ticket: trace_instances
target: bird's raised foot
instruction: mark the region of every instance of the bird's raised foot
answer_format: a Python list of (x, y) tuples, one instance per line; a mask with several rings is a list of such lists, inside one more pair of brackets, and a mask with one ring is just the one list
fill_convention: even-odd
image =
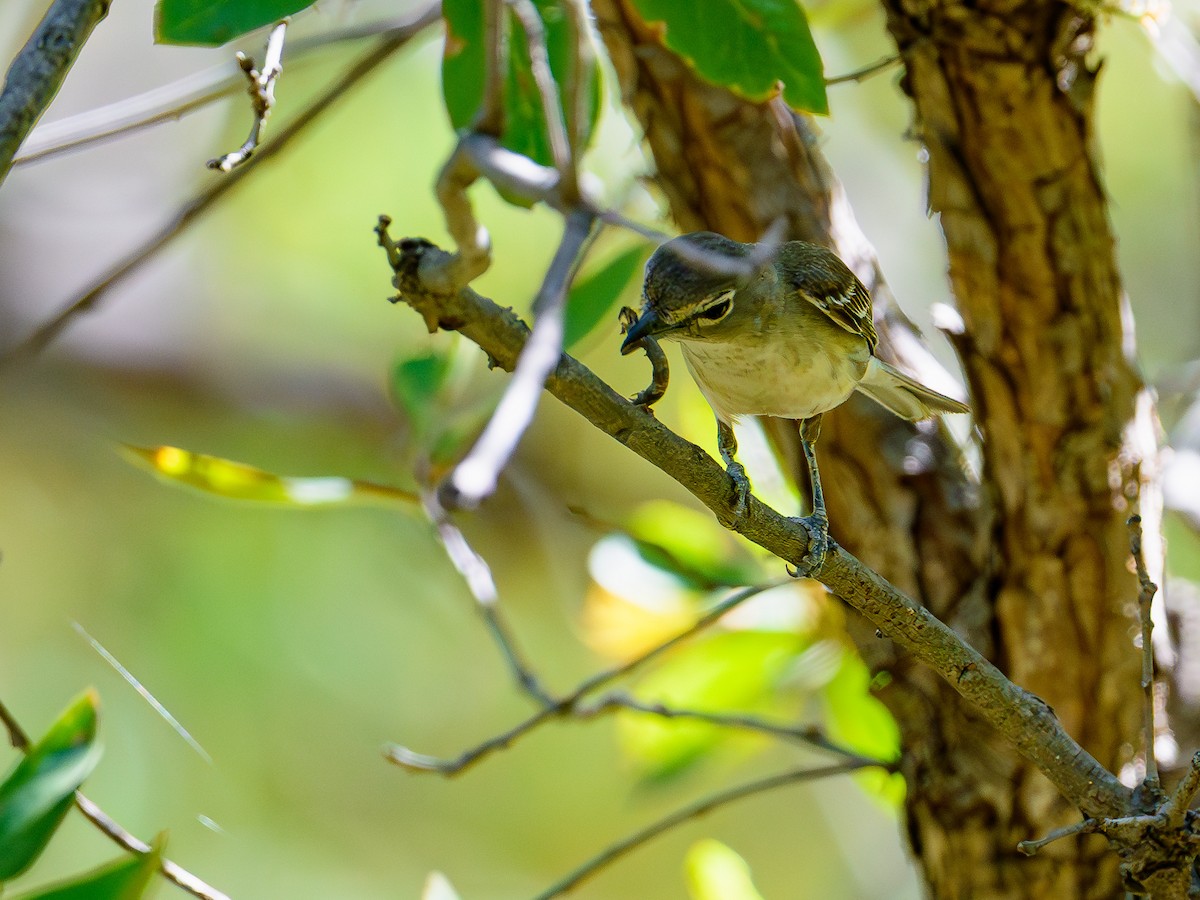
[(830, 549), (834, 546), (829, 534), (827, 517), (821, 515), (802, 516), (790, 519), (799, 523), (808, 534), (808, 548), (801, 563), (794, 568), (785, 565), (786, 572), (793, 578), (806, 578), (811, 577), (820, 570)]

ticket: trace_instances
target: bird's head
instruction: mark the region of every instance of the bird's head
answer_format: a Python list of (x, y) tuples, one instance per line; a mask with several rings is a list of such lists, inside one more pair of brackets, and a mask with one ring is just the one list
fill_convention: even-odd
[(634, 344), (642, 337), (653, 336), (705, 339), (734, 313), (737, 291), (754, 274), (746, 270), (753, 247), (711, 232), (697, 232), (676, 238), (658, 247), (647, 264), (639, 319), (629, 328), (621, 348), (623, 355), (631, 352)]

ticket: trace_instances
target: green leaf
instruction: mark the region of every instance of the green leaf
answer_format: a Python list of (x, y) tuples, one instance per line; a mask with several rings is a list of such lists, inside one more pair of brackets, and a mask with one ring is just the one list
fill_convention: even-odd
[(164, 44), (217, 46), (263, 26), (274, 23), (312, 5), (314, 0), (158, 0), (155, 9), (155, 41)]
[[(900, 753), (900, 736), (898, 727), (888, 708), (871, 693), (872, 679), (867, 666), (855, 652), (847, 650), (836, 673), (822, 689), (826, 710), (826, 727), (830, 738), (853, 752), (884, 761), (898, 760)], [(857, 774), (856, 778), (869, 792), (890, 805), (897, 805), (903, 800), (905, 787), (902, 776), (877, 769), (867, 769)]]
[[(743, 631), (717, 634), (679, 651), (641, 681), (636, 692), (640, 700), (681, 709), (709, 712), (763, 712), (778, 708), (776, 687), (787, 672), (790, 664), (808, 646), (805, 637), (787, 632)], [(623, 749), (639, 766), (644, 777), (652, 781), (662, 781), (681, 774), (733, 733), (729, 728), (690, 719), (671, 719), (632, 711), (621, 716), (618, 731)]]
[(713, 839), (705, 839), (697, 842), (688, 850), (685, 863), (689, 892), (693, 900), (764, 900), (753, 883), (749, 866), (741, 856), (728, 846)]
[(795, 110), (827, 115), (828, 111), (823, 66), (802, 7), (796, 0), (631, 0), (646, 21), (661, 28), (661, 42), (690, 65), (703, 80), (726, 87), (748, 100), (762, 102), (775, 94), (779, 81), (783, 83), (782, 98)]
[(614, 256), (586, 278), (574, 284), (569, 293), (566, 310), (564, 340), (564, 349), (569, 351), (600, 324), (616, 306), (622, 292), (640, 270), (647, 255), (646, 249), (641, 246), (634, 246)]
[(31, 747), (0, 786), (0, 883), (15, 877), (29, 867), (42, 851), (72, 805), (74, 792), (96, 766), (101, 752), (96, 736), (98, 696), (90, 689), (82, 694), (62, 713), (43, 738)]
[(451, 361), (449, 355), (433, 352), (400, 360), (393, 367), (390, 385), (393, 402), (401, 409), (412, 424), (414, 432), (423, 435), (428, 434), (439, 413), (439, 398), (447, 382), (451, 369)]
[[(442, 67), (443, 93), (453, 128), (464, 129), (471, 125), (482, 104), (485, 67), (483, 3), (478, 0), (444, 0), (443, 9), (447, 31)], [(501, 142), (506, 148), (525, 155), (543, 165), (552, 165), (548, 131), (542, 112), (541, 100), (533, 77), (527, 40), (518, 20), (505, 6), (509, 36), (509, 57), (503, 93), (505, 121)], [(570, 23), (558, 0), (533, 0), (543, 22), (552, 77), (558, 86), (560, 109), (566, 101), (564, 86), (571, 67), (573, 44)], [(600, 67), (594, 60), (590, 68), (589, 118), (585, 125), (585, 147), (594, 129), (601, 110)]]
[(13, 900), (139, 900), (147, 895), (161, 863), (165, 837), (161, 834), (154, 842), (149, 852), (142, 854), (125, 855), (76, 878), (23, 895)]

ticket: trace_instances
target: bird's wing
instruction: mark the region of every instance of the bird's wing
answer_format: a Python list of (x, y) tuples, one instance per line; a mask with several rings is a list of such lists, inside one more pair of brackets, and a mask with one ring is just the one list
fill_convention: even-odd
[(795, 292), (822, 311), (836, 324), (850, 333), (860, 335), (866, 340), (871, 354), (875, 353), (879, 341), (873, 325), (872, 300), (866, 288), (841, 260), (829, 251), (815, 245), (798, 242), (791, 242), (780, 247), (780, 260)]

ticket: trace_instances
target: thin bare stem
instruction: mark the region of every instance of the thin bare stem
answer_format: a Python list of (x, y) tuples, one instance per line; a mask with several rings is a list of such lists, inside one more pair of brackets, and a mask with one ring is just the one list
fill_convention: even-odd
[[(150, 851), (151, 847), (124, 828), (81, 792), (77, 790), (74, 797), (76, 806), (85, 817), (114, 842), (129, 852), (144, 854)], [(160, 871), (163, 876), (188, 893), (202, 900), (230, 900), (227, 895), (209, 885), (169, 859), (161, 858)], [(4, 704), (0, 700), (0, 720), (7, 729), (12, 746), (25, 754), (31, 746), (31, 739)]]
[(886, 768), (893, 764), (882, 760), (865, 757), (831, 741), (817, 725), (789, 725), (769, 721), (753, 715), (719, 713), (674, 707), (659, 703), (647, 703), (622, 693), (612, 692), (601, 696), (591, 704), (576, 707), (575, 714), (584, 717), (620, 710), (627, 710), (668, 719), (685, 719), (701, 722), (723, 728), (750, 731), (806, 745), (824, 751), (836, 754), (849, 760)]
[(505, 125), (504, 88), (508, 59), (507, 19), (504, 7), (504, 0), (484, 0), (484, 31), (485, 61), (484, 88), (482, 102), (471, 130), (498, 138), (503, 133)]
[(587, 695), (610, 683), (631, 673), (645, 664), (714, 623), (725, 614), (756, 595), (772, 588), (792, 582), (773, 582), (749, 587), (735, 593), (717, 604), (690, 626), (666, 641), (617, 666), (600, 672), (578, 684), (574, 690), (503, 732), (486, 740), (449, 760), (417, 753), (400, 745), (390, 745), (385, 748), (385, 756), (389, 761), (412, 771), (434, 772), (449, 777), (459, 773), (497, 750), (507, 748), (519, 738), (549, 719), (571, 714)]
[(1190, 806), (1200, 789), (1200, 750), (1194, 754), (1189, 768), (1172, 793), (1163, 804), (1159, 811), (1169, 826), (1175, 828), (1181, 828), (1185, 823)]
[(1055, 829), (1042, 838), (1035, 840), (1026, 840), (1018, 843), (1017, 848), (1021, 853), (1027, 856), (1033, 856), (1050, 843), (1079, 834), (1093, 834), (1103, 829), (1101, 820), (1087, 818), (1075, 824)]
[(573, 41), (572, 69), (567, 78), (565, 104), (567, 120), (567, 131), (576, 167), (583, 154), (585, 140), (591, 117), (595, 60), (595, 51), (590, 35), (588, 6), (583, 0), (566, 0), (564, 5), (569, 18)]
[(473, 508), (494, 492), (500, 473), (510, 460), (521, 437), (531, 422), (547, 378), (562, 355), (565, 305), (569, 281), (582, 248), (588, 240), (594, 221), (590, 212), (578, 210), (568, 214), (563, 236), (534, 303), (536, 319), (511, 381), (484, 430), (469, 453), (452, 471), (439, 490), (439, 498), (449, 508)]
[(110, 0), (55, 0), (9, 67), (0, 96), (0, 184), (11, 169), (15, 154), (37, 121), (56, 95), (73, 63), (95, 26), (107, 15)]
[(511, 672), (519, 687), (544, 706), (554, 706), (556, 700), (547, 694), (518, 649), (511, 632), (498, 607), (498, 593), (489, 567), (486, 562), (469, 544), (459, 528), (448, 518), (435, 493), (427, 492), (422, 497), (423, 507), (453, 565), (462, 576), (476, 602), (475, 607), (481, 615), (494, 641), (500, 649)]
[(92, 310), (115, 287), (141, 268), (235, 188), (251, 173), (283, 152), (293, 140), (348, 94), (350, 89), (367, 77), (422, 30), (438, 20), (437, 7), (432, 5), (407, 28), (390, 34), (365, 53), (339, 78), (283, 128), (272, 142), (226, 178), (216, 180), (179, 209), (175, 216), (141, 245), (0, 359), (0, 367), (37, 354), (52, 342), (80, 316)]
[[(233, 95), (245, 86), (246, 78), (240, 68), (232, 68), (227, 63), (209, 68), (134, 96), (51, 122), (38, 125), (22, 145), (22, 151), (12, 163), (17, 167), (51, 158), (93, 143), (122, 137), (167, 121), (174, 121), (217, 100)], [(288, 42), (284, 52), (288, 65), (294, 69), (311, 62), (318, 52), (338, 44), (385, 36), (397, 31), (410, 29), (416, 20), (412, 16), (337, 29)]]
[(1138, 605), (1141, 630), (1141, 652), (1142, 662), (1141, 685), (1143, 693), (1143, 731), (1145, 762), (1144, 790), (1156, 798), (1161, 795), (1161, 782), (1156, 760), (1155, 748), (1154, 695), (1154, 667), (1152, 637), (1153, 625), (1151, 613), (1153, 598), (1158, 588), (1151, 579), (1146, 566), (1143, 549), (1142, 521), (1140, 515), (1132, 515), (1127, 522), (1131, 553), (1135, 563), (1139, 585)]
[(236, 54), (237, 61), (248, 82), (254, 120), (248, 137), (238, 149), (208, 161), (207, 167), (226, 173), (247, 161), (258, 147), (263, 129), (275, 103), (275, 85), (283, 70), (282, 60), (286, 30), (289, 20), (285, 18), (273, 28), (269, 36), (264, 53), (264, 62), (261, 70), (256, 68), (253, 59), (240, 52)]
[(683, 823), (735, 801), (790, 785), (848, 773), (876, 765), (870, 761), (848, 761), (823, 767), (796, 769), (746, 783), (710, 796), (680, 809), (611, 845), (587, 861), (550, 887), (536, 896), (535, 900), (548, 900), (566, 893), (613, 862), (646, 843)]
[(520, 22), (525, 35), (531, 66), (531, 71), (541, 103), (543, 119), (546, 125), (552, 159), (559, 178), (560, 194), (564, 203), (573, 204), (580, 198), (572, 146), (563, 117), (557, 85), (550, 67), (544, 25), (537, 9), (531, 0), (506, 0)]
[(902, 58), (898, 53), (884, 58), (872, 64), (845, 74), (824, 79), (827, 86), (851, 82), (860, 82), (874, 75), (882, 72), (901, 62)]

